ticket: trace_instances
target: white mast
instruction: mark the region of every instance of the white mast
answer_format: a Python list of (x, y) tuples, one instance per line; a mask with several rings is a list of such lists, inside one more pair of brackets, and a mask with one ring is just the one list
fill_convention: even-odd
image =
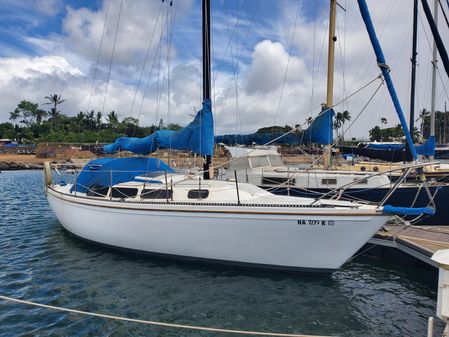
[[(436, 85), (436, 72), (438, 59), (437, 56), (437, 48), (435, 39), (434, 38), (433, 47), (433, 55), (432, 66), (433, 64), (432, 73), (432, 77), (431, 100), (431, 115), (430, 132), (430, 136), (435, 136), (435, 107)], [(434, 0), (434, 17), (435, 25), (438, 25), (438, 0)], [(433, 156), (431, 156), (431, 161), (433, 158)]]

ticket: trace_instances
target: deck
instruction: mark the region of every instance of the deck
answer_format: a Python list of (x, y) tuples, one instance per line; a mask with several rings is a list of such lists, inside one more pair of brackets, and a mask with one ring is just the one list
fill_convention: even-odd
[(395, 225), (386, 225), (383, 229), (378, 232), (368, 243), (381, 246), (395, 248), (428, 264), (437, 267), (436, 263), (430, 259), (437, 250), (444, 249), (449, 249), (449, 226), (417, 226)]

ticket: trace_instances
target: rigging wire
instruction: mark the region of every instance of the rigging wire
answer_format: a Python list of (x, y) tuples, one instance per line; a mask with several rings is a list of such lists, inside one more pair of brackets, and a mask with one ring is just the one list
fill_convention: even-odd
[(442, 5), (440, 0), (438, 0), (438, 2), (440, 6), (442, 12), (445, 19), (446, 24), (449, 29), (449, 21), (444, 9)]
[[(436, 68), (438, 74), (441, 81), (442, 86), (447, 98), (448, 98), (449, 101), (449, 95), (447, 90), (445, 84), (444, 80), (441, 74), (440, 68), (437, 65)], [(433, 47), (432, 48), (430, 40), (425, 29), (423, 29), (426, 39), (429, 49), (429, 51), (431, 51)], [(424, 23), (423, 23), (421, 15), (419, 15), (420, 20), (423, 27), (424, 27)]]
[[(241, 59), (243, 53), (246, 48), (249, 35), (250, 30), (251, 31), (254, 21), (259, 5), (260, 1), (258, 0), (257, 0), (248, 28), (239, 53), (238, 59)], [(228, 99), (230, 91), (232, 88), (232, 84), (230, 84), (230, 85), (226, 87), (225, 92), (223, 95), (223, 102), (221, 106), (221, 110), (215, 114), (216, 118), (214, 118), (214, 122), (219, 123), (220, 120)], [(236, 72), (236, 70), (234, 67), (233, 76), (235, 76)], [(215, 86), (215, 81), (214, 84)]]
[[(241, 15), (243, 15), (244, 10), (244, 6), (242, 6), (242, 9), (238, 10), (237, 17), (237, 23), (234, 25), (234, 27), (232, 33), (231, 33), (226, 47), (222, 57), (219, 63), (218, 64), (217, 69), (215, 73), (214, 79), (212, 80), (213, 84), (214, 85), (219, 74), (225, 58), (227, 54), (227, 52), (230, 47), (232, 41), (232, 37), (233, 37), (237, 27), (237, 24), (239, 21)], [(229, 32), (229, 20), (228, 22), (228, 34)], [(248, 3), (246, 2), (246, 0), (244, 4)]]
[(291, 56), (294, 40), (295, 35), (297, 26), (297, 22), (299, 15), (301, 0), (298, 0), (297, 10), (296, 11), (294, 24), (290, 44), (288, 55), (287, 63), (285, 71), (282, 85), (280, 95), (278, 102), (277, 108), (275, 113), (274, 120), (273, 124), (276, 124), (276, 121), (282, 100), (284, 90), (286, 82), (289, 67)]
[[(113, 59), (115, 51), (119, 25), (120, 24), (121, 14), (122, 10), (123, 0), (120, 0), (120, 5), (118, 15), (115, 32), (112, 51), (110, 60), (105, 91), (102, 107), (102, 111), (104, 114), (104, 111), (110, 80), (111, 71), (112, 67)], [(100, 120), (98, 129), (97, 138), (97, 144), (99, 139), (101, 126), (101, 120)]]
[(153, 41), (154, 37), (160, 17), (164, 3), (165, 2), (161, 2), (156, 20), (155, 25), (152, 32), (151, 37), (149, 41), (144, 60), (140, 74), (138, 82), (136, 86), (136, 87), (133, 99), (130, 110), (127, 116), (131, 116), (132, 114), (135, 103), (140, 87), (141, 82), (146, 66), (149, 55)]
[[(158, 74), (158, 83), (159, 81), (160, 71), (161, 57), (161, 53), (163, 34), (166, 28), (168, 19), (168, 10), (166, 15), (165, 13), (165, 18), (161, 24), (161, 32), (158, 43), (150, 70), (142, 97), (137, 116), (137, 120), (140, 117), (143, 107), (144, 102), (149, 88), (152, 75), (156, 64), (157, 58), (159, 62), (158, 69), (159, 69)], [(159, 87), (158, 85), (156, 96), (157, 96), (156, 103), (156, 122), (157, 124), (157, 119), (159, 104)], [(159, 55), (159, 60), (158, 58)]]
[[(341, 104), (363, 90), (368, 87), (375, 82), (380, 79), (381, 82), (367, 102), (357, 116), (353, 121), (352, 125), (366, 108), (375, 96), (381, 87), (384, 83), (383, 78), (381, 73), (371, 80), (341, 100), (337, 102), (331, 107), (321, 112), (325, 112)], [(289, 131), (275, 138), (264, 144), (266, 146), (271, 144), (288, 135), (297, 131), (297, 129), (305, 125), (308, 122), (306, 122), (299, 125), (298, 128), (293, 128)], [(258, 149), (254, 149), (243, 155), (238, 156), (213, 167), (217, 169), (226, 165), (232, 162), (241, 157), (246, 156), (254, 151)], [(313, 166), (317, 162), (323, 158), (323, 154), (312, 163)], [(294, 120), (290, 120), (287, 124), (293, 123), (298, 120), (295, 118)], [(187, 178), (179, 181), (174, 184), (179, 183), (185, 181)], [(203, 174), (205, 172), (200, 170), (199, 174)], [(332, 145), (336, 145), (335, 141)]]
[(105, 15), (101, 38), (96, 60), (92, 82), (91, 88), (88, 101), (86, 112), (89, 112), (92, 96), (98, 68), (99, 61), (102, 49), (107, 22), (110, 5), (111, 0), (108, 0), (108, 2)]
[[(385, 8), (384, 12), (380, 21), (379, 27), (380, 27), (379, 39), (382, 37), (385, 31), (386, 25), (390, 18), (395, 1), (390, 1), (389, 6), (385, 6)], [(374, 59), (375, 61), (375, 57), (374, 55), (370, 53), (370, 49), (367, 48), (360, 62), (353, 78), (355, 79), (359, 77), (358, 76), (363, 67), (365, 71), (361, 78), (364, 78), (369, 68), (365, 66), (367, 62), (366, 59), (370, 55), (371, 55), (370, 59)], [(353, 84), (352, 82), (348, 90), (352, 90)]]

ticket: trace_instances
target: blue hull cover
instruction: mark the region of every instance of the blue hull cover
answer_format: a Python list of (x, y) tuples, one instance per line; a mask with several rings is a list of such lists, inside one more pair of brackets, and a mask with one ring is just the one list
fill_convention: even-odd
[[(175, 172), (169, 166), (162, 161), (156, 158), (132, 157), (128, 158), (101, 158), (90, 161), (85, 165), (77, 178), (76, 191), (86, 193), (91, 187), (105, 187), (116, 184), (134, 180), (136, 176), (147, 174), (149, 176), (153, 175), (157, 172)], [(71, 188), (71, 192), (75, 191), (75, 185)]]
[(204, 100), (202, 109), (198, 111), (193, 121), (185, 127), (177, 132), (169, 130), (163, 130), (157, 131), (151, 135), (142, 138), (130, 137), (122, 137), (117, 139), (114, 143), (103, 146), (104, 153), (114, 153), (120, 151), (128, 151), (139, 154), (148, 154), (154, 152), (158, 149), (190, 150), (195, 153), (203, 155), (213, 155), (214, 135), (214, 126), (210, 100)]
[(239, 145), (264, 145), (268, 144), (279, 145), (286, 145), (317, 144), (331, 144), (333, 141), (333, 132), (332, 125), (333, 123), (334, 109), (328, 109), (320, 113), (306, 131), (299, 133), (290, 133), (284, 136), (284, 133), (257, 133), (240, 135), (242, 134), (233, 134), (217, 136), (215, 138), (215, 143), (222, 143), (230, 146)]
[[(425, 156), (434, 156), (435, 154), (435, 147), (436, 145), (434, 136), (430, 136), (424, 144), (416, 145), (414, 146), (417, 154), (419, 154)], [(383, 144), (379, 143), (379, 144), (372, 143), (367, 145), (366, 148), (371, 149), (386, 150), (391, 151), (395, 151), (404, 149), (404, 144)]]

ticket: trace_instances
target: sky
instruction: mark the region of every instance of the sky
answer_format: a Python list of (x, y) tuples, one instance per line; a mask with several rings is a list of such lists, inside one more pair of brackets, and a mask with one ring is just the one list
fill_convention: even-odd
[[(44, 97), (54, 93), (60, 94), (65, 101), (60, 107), (61, 112), (71, 116), (81, 111), (115, 111), (121, 119), (134, 116), (142, 126), (163, 122), (186, 125), (201, 106), (202, 97), (201, 32), (201, 1), (195, 0), (151, 0), (20, 0), (14, 1), (0, 0), (0, 122), (8, 121), (10, 114), (21, 100), (30, 100), (48, 108)], [(327, 47), (329, 0), (212, 0), (212, 95), (216, 134), (251, 133), (261, 127), (273, 125), (306, 125), (306, 118), (317, 115), (326, 97)], [(337, 38), (335, 54), (334, 91), (335, 111), (349, 110), (353, 120), (345, 124), (345, 137), (368, 138), (368, 130), (380, 123), (381, 118), (386, 118), (390, 127), (399, 123), (386, 88), (377, 77), (380, 72), (355, 0), (340, 0), (337, 12)], [(412, 0), (366, 0), (407, 119), (409, 114), (412, 22)], [(421, 7), (418, 30), (418, 56), (416, 110), (430, 109), (432, 37)], [(449, 80), (440, 64), (437, 75), (436, 109), (444, 110), (445, 101), (449, 103)], [(440, 11), (439, 26), (443, 41), (449, 41), (449, 30)], [(447, 16), (449, 8), (443, 3)]]

